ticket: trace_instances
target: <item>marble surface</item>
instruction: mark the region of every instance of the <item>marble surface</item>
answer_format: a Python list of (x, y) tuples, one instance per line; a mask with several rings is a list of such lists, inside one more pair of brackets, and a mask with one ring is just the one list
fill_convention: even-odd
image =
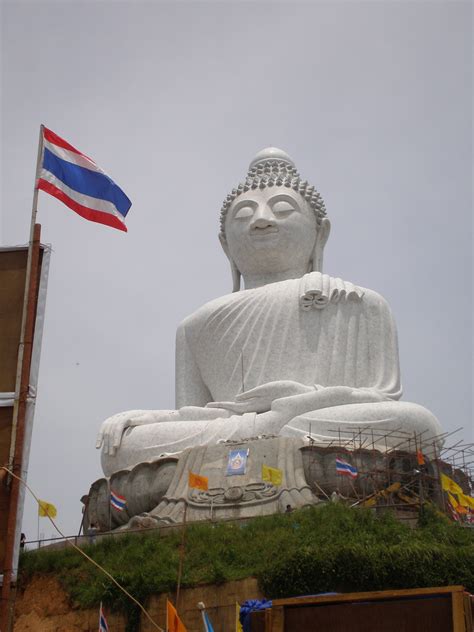
[[(238, 520), (276, 513), (284, 513), (289, 505), (294, 509), (342, 498), (350, 505), (381, 491), (380, 500), (383, 504), (387, 487), (398, 484), (402, 486), (413, 480), (413, 473), (419, 466), (413, 442), (408, 451), (378, 449), (358, 436), (347, 448), (336, 445), (322, 446), (303, 438), (265, 436), (191, 447), (177, 455), (139, 464), (129, 469), (116, 472), (109, 479), (103, 478), (93, 483), (89, 492), (86, 522), (97, 524), (101, 530), (157, 527), (182, 523), (185, 509), (188, 522), (203, 521)], [(428, 479), (424, 492), (427, 498), (440, 503), (439, 468), (463, 484), (458, 472), (454, 474), (449, 464), (426, 457), (424, 472)], [(227, 472), (229, 456), (233, 451), (243, 449), (248, 455), (245, 469), (242, 474), (229, 476)], [(188, 484), (189, 471), (197, 472), (208, 479), (208, 490), (191, 489)], [(356, 468), (359, 474), (354, 478), (340, 475), (336, 468), (336, 458), (344, 460)], [(122, 512), (112, 508), (109, 501), (110, 488), (127, 500)], [(262, 465), (280, 470), (281, 480), (263, 480)]]
[[(233, 292), (208, 303), (184, 320), (178, 328), (176, 346), (176, 410), (128, 411), (113, 416), (103, 423), (96, 446), (102, 449), (102, 466), (106, 476), (141, 463), (181, 453), (197, 446), (214, 446), (223, 441), (241, 441), (261, 435), (277, 435), (305, 442), (310, 430), (314, 440), (323, 445), (337, 440), (337, 433), (382, 434), (401, 430), (428, 439), (442, 432), (438, 420), (426, 409), (416, 404), (400, 402), (401, 392), (396, 329), (388, 304), (380, 294), (322, 273), (323, 253), (331, 228), (320, 193), (300, 177), (291, 158), (281, 150), (267, 148), (254, 157), (245, 180), (228, 195), (222, 207), (220, 241), (230, 265)], [(383, 442), (386, 447), (400, 442), (399, 438)]]

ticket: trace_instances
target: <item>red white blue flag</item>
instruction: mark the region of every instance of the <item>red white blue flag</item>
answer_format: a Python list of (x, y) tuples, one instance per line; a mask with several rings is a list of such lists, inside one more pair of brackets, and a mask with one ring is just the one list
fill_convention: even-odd
[(110, 502), (112, 507), (119, 511), (123, 511), (124, 510), (126, 505), (126, 501), (125, 497), (122, 496), (112, 490), (110, 490)]
[(126, 232), (125, 218), (131, 206), (131, 202), (125, 194), (95, 162), (47, 128), (43, 128), (43, 151), (41, 169), (37, 186), (42, 190), (58, 199), (85, 219), (110, 226)]
[(358, 475), (358, 471), (356, 467), (351, 465), (351, 464), (338, 457), (336, 459), (336, 472), (339, 474), (348, 476), (355, 479)]
[(102, 603), (101, 601), (100, 605), (99, 618), (99, 632), (109, 632), (109, 629), (106, 618), (103, 612)]

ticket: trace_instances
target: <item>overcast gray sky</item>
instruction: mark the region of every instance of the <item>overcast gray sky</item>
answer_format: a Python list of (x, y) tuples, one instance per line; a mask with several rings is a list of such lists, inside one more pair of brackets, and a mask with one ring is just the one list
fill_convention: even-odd
[[(217, 240), (219, 210), (224, 196), (241, 180), (253, 155), (264, 146), (277, 145), (292, 155), (301, 173), (323, 194), (333, 228), (326, 250), (325, 271), (382, 293), (390, 302), (398, 325), (404, 399), (425, 405), (437, 415), (446, 431), (464, 426), (460, 438), (472, 441), (472, 216), (471, 201), (472, 23), (470, 2), (232, 2), (2, 2), (2, 245), (27, 242), (39, 126), (42, 122), (99, 163), (134, 201), (128, 217), (129, 234), (83, 220), (52, 197), (40, 192), (39, 214), (44, 240), (53, 246), (29, 482), (38, 495), (58, 506), (58, 522), (68, 534), (77, 532), (81, 518), (79, 499), (102, 474), (94, 440), (102, 420), (115, 412), (136, 408), (172, 408), (174, 404), (174, 339), (177, 323), (203, 303), (231, 291), (230, 271)], [(28, 498), (23, 529), (30, 540), (36, 537), (36, 507)], [(48, 537), (53, 529), (43, 521), (40, 529)]]

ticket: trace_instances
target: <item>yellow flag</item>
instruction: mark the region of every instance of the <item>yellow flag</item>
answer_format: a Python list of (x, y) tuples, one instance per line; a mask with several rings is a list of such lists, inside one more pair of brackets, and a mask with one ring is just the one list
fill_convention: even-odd
[(467, 495), (463, 493), (459, 493), (461, 494), (457, 494), (458, 503), (463, 507), (471, 509), (474, 509), (474, 498)]
[(453, 508), (454, 508), (457, 512), (460, 506), (456, 498), (448, 491), (447, 494), (449, 503), (450, 503)]
[(282, 484), (283, 473), (281, 469), (275, 468), (270, 467), (262, 463), (262, 480), (268, 482), (272, 483), (273, 485), (278, 486)]
[(203, 491), (208, 491), (208, 478), (204, 476), (201, 476), (190, 471), (189, 473), (188, 482), (189, 487), (202, 490)]
[(235, 628), (235, 632), (243, 632), (243, 628), (240, 622), (240, 604), (236, 602), (235, 606), (236, 608), (236, 615)]
[(57, 515), (57, 511), (56, 507), (52, 504), (40, 499), (38, 507), (38, 515), (41, 517), (46, 517), (55, 518)]
[(169, 600), (167, 600), (166, 605), (166, 632), (187, 632), (185, 627), (178, 615), (176, 610)]
[(449, 501), (451, 505), (458, 514), (463, 514), (463, 515), (468, 513), (468, 511), (465, 506), (464, 506), (449, 492), (447, 492), (448, 498)]
[(454, 481), (445, 474), (441, 473), (441, 479), (442, 489), (449, 492), (456, 494), (462, 494), (464, 493), (461, 487)]
[(469, 496), (465, 494), (464, 494), (457, 496), (460, 500), (461, 504), (463, 504), (463, 506), (468, 507), (472, 510), (474, 510), (474, 497)]

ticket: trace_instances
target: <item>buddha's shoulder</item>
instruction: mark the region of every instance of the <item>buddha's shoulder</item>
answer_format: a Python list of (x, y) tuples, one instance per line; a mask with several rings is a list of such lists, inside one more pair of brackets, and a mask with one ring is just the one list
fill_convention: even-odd
[(363, 293), (362, 300), (364, 306), (368, 309), (375, 311), (387, 312), (391, 312), (391, 309), (388, 300), (380, 293), (372, 289), (367, 288), (359, 286)]
[(362, 292), (362, 299), (364, 303), (376, 306), (378, 305), (383, 306), (388, 306), (388, 302), (386, 298), (378, 292), (372, 289), (367, 288), (360, 286), (358, 286)]
[(243, 292), (238, 292), (219, 297), (204, 304), (191, 314), (184, 318), (179, 325), (178, 331), (185, 331), (188, 333), (198, 330), (217, 312), (239, 301)]
[(303, 306), (307, 308), (312, 301), (316, 301), (319, 305), (330, 304), (338, 305), (342, 310), (346, 305), (348, 306), (355, 303), (360, 305), (362, 309), (383, 309), (388, 308), (388, 304), (385, 298), (379, 293), (374, 290), (361, 286), (352, 281), (347, 280), (334, 276), (323, 274), (319, 272), (311, 272), (302, 277), (299, 288), (300, 292), (300, 301)]
[(372, 289), (357, 285), (358, 290), (360, 290), (360, 299), (362, 307), (366, 310), (373, 312), (390, 312), (390, 306), (387, 300), (383, 295), (376, 291)]
[[(217, 315), (230, 314), (239, 303), (243, 305), (256, 299), (265, 298), (275, 294), (283, 300), (292, 300), (301, 301), (305, 292), (321, 291), (328, 292), (328, 298), (342, 306), (345, 302), (350, 303), (354, 300), (360, 302), (361, 306), (371, 312), (389, 310), (388, 303), (382, 295), (375, 291), (335, 277), (318, 273), (311, 273), (300, 279), (294, 279), (266, 285), (259, 288), (244, 290), (219, 297), (206, 303), (184, 319), (178, 327), (178, 332), (184, 332), (198, 335), (204, 325)], [(339, 300), (334, 298), (339, 295)]]
[(212, 300), (204, 304), (194, 312), (188, 316), (180, 323), (179, 328), (187, 331), (199, 329), (214, 316), (226, 314), (235, 307), (248, 305), (272, 295), (276, 292), (283, 298), (287, 297), (291, 298), (296, 295), (290, 291), (290, 285), (299, 283), (300, 279), (273, 283), (259, 287), (250, 289), (243, 289), (237, 292), (227, 294)]

